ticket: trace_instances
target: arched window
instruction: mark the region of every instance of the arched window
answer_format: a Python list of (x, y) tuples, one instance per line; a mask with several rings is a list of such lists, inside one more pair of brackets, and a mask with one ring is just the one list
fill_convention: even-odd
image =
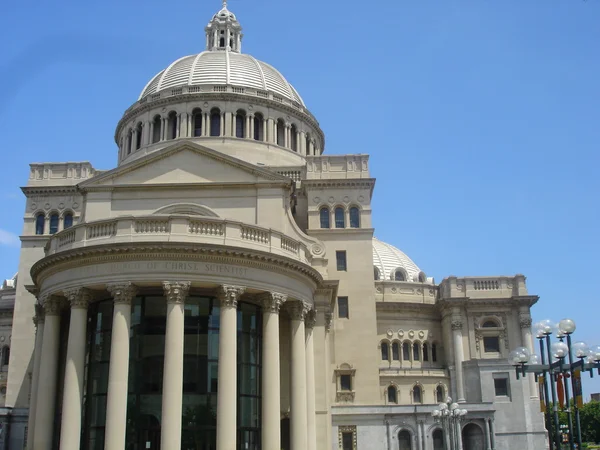
[(276, 142), (278, 146), (285, 146), (285, 124), (283, 120), (282, 119), (278, 119), (276, 125)]
[(353, 228), (359, 228), (360, 226), (360, 215), (359, 208), (355, 207), (351, 207), (349, 211), (350, 227)]
[(73, 215), (70, 213), (68, 213), (64, 215), (63, 224), (63, 228), (66, 229), (67, 229), (73, 226)]
[(425, 283), (426, 281), (426, 277), (424, 273), (422, 272), (420, 272), (418, 276), (418, 281), (421, 283)]
[(406, 430), (403, 430), (398, 433), (398, 436), (399, 450), (411, 450), (412, 448), (412, 438), (410, 433)]
[(55, 213), (50, 216), (50, 225), (49, 230), (50, 234), (54, 234), (58, 232), (59, 224), (59, 217), (57, 213)]
[(44, 214), (41, 213), (36, 216), (36, 226), (35, 231), (36, 235), (43, 235), (45, 231), (45, 218)]
[(137, 131), (136, 138), (136, 150), (141, 148), (142, 144), (143, 128), (141, 121), (140, 123), (138, 123), (136, 130)]
[(422, 403), (422, 389), (419, 385), (415, 385), (413, 389), (413, 401), (415, 404), (419, 404)]
[(264, 141), (264, 118), (262, 114), (260, 113), (256, 113), (254, 117), (254, 140), (260, 141)]
[(431, 344), (431, 357), (433, 362), (436, 362), (437, 360), (437, 348), (436, 344)]
[(334, 214), (335, 216), (335, 228), (345, 228), (345, 218), (344, 209), (341, 207), (337, 207)]
[(153, 124), (152, 143), (156, 143), (160, 141), (161, 139), (161, 127), (162, 121), (161, 117), (158, 115), (154, 117), (153, 122)]
[(403, 360), (405, 361), (409, 361), (410, 359), (410, 346), (408, 342), (404, 342), (402, 347), (403, 349)]
[(439, 403), (445, 402), (444, 389), (441, 385), (438, 385), (436, 388), (436, 402)]
[(298, 151), (298, 138), (297, 133), (298, 133), (296, 125), (292, 124), (291, 126), (290, 133), (290, 149), (296, 152)]
[(413, 360), (416, 361), (420, 361), (420, 347), (419, 343), (414, 343), (413, 346)]
[(177, 136), (177, 113), (173, 111), (169, 113), (168, 118), (168, 134), (167, 139), (171, 140), (176, 138)]
[(7, 346), (5, 346), (2, 350), (2, 366), (6, 366), (9, 364), (10, 352), (10, 348)]
[(429, 350), (428, 352), (429, 347), (427, 343), (424, 343), (423, 346), (423, 350), (422, 348), (423, 354), (423, 361), (429, 361)]
[(217, 137), (221, 136), (221, 113), (218, 108), (214, 108), (211, 112), (210, 117), (210, 137)]
[(443, 432), (441, 429), (437, 429), (433, 432), (432, 436), (433, 442), (433, 450), (443, 450), (445, 449), (444, 436)]
[(399, 344), (398, 342), (394, 342), (392, 345), (392, 359), (395, 361), (399, 361), (400, 359), (400, 355)]
[(201, 109), (194, 109), (192, 113), (193, 121), (193, 132), (192, 136), (194, 137), (198, 137), (202, 136), (203, 115)]
[(236, 129), (236, 137), (239, 138), (244, 138), (245, 136), (246, 122), (246, 115), (245, 111), (241, 110), (238, 110), (236, 114), (236, 121), (235, 125)]
[(219, 46), (220, 48), (224, 48), (225, 46), (225, 38), (223, 37), (221, 37), (219, 42)]
[(329, 229), (330, 227), (330, 213), (328, 208), (324, 207), (320, 209), (320, 227), (322, 228)]
[(394, 274), (394, 280), (397, 281), (406, 281), (406, 277), (403, 271), (399, 269), (397, 269)]
[(395, 386), (389, 386), (387, 390), (388, 402), (388, 403), (395, 404), (397, 403), (397, 390)]
[(132, 150), (133, 142), (132, 143), (133, 138), (132, 133), (133, 135), (131, 128), (128, 132), (127, 138), (126, 143), (127, 141), (127, 149), (126, 151), (127, 155), (131, 154)]
[(374, 280), (376, 281), (380, 280), (380, 273), (378, 268), (376, 267), (374, 267)]
[(381, 345), (381, 359), (385, 361), (389, 361), (389, 347), (388, 343), (382, 342)]
[(305, 144), (306, 154), (309, 155), (310, 155), (310, 134), (307, 133), (306, 136)]
[(498, 325), (495, 321), (491, 320), (487, 320), (482, 324), (482, 328), (494, 328), (498, 327)]

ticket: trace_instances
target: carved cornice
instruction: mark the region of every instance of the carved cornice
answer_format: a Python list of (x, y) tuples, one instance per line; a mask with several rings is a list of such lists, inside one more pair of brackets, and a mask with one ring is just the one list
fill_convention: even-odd
[(75, 288), (67, 289), (63, 291), (63, 295), (64, 294), (72, 309), (87, 309), (89, 305), (93, 298), (92, 292), (86, 288), (80, 287)]
[(305, 327), (308, 329), (313, 329), (316, 324), (317, 319), (316, 310), (312, 309), (307, 312), (305, 320)]
[(246, 288), (241, 286), (225, 285), (220, 285), (218, 292), (218, 297), (221, 307), (237, 308), (237, 303), (241, 296), (245, 291)]
[(168, 303), (183, 304), (187, 296), (191, 285), (191, 281), (176, 282), (164, 281), (163, 284), (164, 293)]
[(375, 178), (358, 178), (354, 179), (350, 178), (351, 179), (317, 179), (303, 180), (302, 183), (303, 189), (308, 188), (322, 189), (329, 188), (350, 188), (367, 189), (372, 190), (375, 185)]
[[(75, 184), (71, 186), (29, 186), (21, 187), (22, 192), (24, 193), (26, 197), (37, 196), (55, 196), (59, 194), (65, 194), (72, 195), (79, 194), (78, 188)], [(39, 182), (41, 183), (46, 180), (44, 180)]]
[(137, 287), (130, 282), (126, 282), (124, 283), (116, 283), (107, 285), (107, 289), (113, 298), (114, 303), (119, 304), (130, 304), (132, 300), (136, 295), (138, 290)]
[(288, 311), (292, 320), (304, 321), (311, 307), (307, 304), (301, 301), (296, 301), (289, 305)]
[(129, 243), (109, 244), (70, 250), (46, 257), (34, 264), (31, 270), (31, 275), (37, 286), (49, 276), (71, 268), (110, 262), (130, 262), (142, 259), (149, 259), (158, 261), (165, 260), (198, 261), (237, 265), (261, 269), (276, 273), (288, 275), (303, 275), (318, 285), (323, 282), (322, 275), (312, 267), (299, 261), (262, 251), (235, 247), (229, 247), (211, 244), (187, 243), (143, 243), (137, 244)]
[(288, 295), (274, 292), (266, 292), (257, 296), (257, 301), (262, 307), (264, 312), (269, 312), (278, 314), (282, 305), (287, 301), (287, 296)]

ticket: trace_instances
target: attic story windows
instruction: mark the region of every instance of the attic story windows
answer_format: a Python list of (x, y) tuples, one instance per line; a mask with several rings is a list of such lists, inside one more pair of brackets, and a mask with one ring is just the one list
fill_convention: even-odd
[(330, 228), (330, 213), (328, 207), (324, 207), (320, 209), (320, 227), (326, 229)]
[(59, 226), (59, 217), (57, 213), (55, 213), (50, 216), (50, 223), (49, 230), (50, 234), (55, 234), (58, 232)]
[(360, 212), (358, 208), (356, 207), (351, 207), (349, 211), (350, 225), (351, 228), (359, 228), (360, 226)]
[(67, 229), (73, 226), (73, 215), (70, 213), (68, 213), (64, 215), (63, 224), (63, 228), (66, 229)]
[(345, 216), (344, 209), (341, 207), (337, 207), (334, 212), (335, 218), (335, 228), (345, 228)]
[(45, 217), (43, 213), (41, 213), (36, 216), (36, 232), (35, 230), (36, 235), (43, 235), (45, 231)]

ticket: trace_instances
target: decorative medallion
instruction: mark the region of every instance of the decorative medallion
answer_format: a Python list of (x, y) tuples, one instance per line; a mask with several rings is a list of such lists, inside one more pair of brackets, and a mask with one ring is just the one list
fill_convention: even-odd
[(77, 209), (79, 208), (79, 204), (76, 202), (72, 204), (73, 209)]
[(398, 335), (401, 339), (404, 335), (404, 331), (403, 330), (399, 330), (398, 333)]
[(362, 195), (358, 197), (358, 201), (362, 203), (364, 200), (364, 195), (363, 197)]
[(206, 109), (209, 105), (206, 101), (203, 105)]
[(393, 335), (393, 331), (390, 329), (388, 329), (387, 332), (387, 336), (391, 338)]
[(410, 339), (414, 338), (415, 332), (412, 330), (411, 329), (408, 333), (409, 338), (412, 338)]
[(382, 293), (382, 291), (381, 287), (377, 287), (376, 290), (377, 293)]
[(249, 106), (248, 104), (248, 109), (251, 110), (253, 110), (253, 106), (251, 103)]
[(423, 339), (425, 335), (425, 333), (422, 329), (420, 332), (419, 330), (418, 336), (419, 334), (419, 338)]
[(37, 209), (37, 204), (35, 203), (31, 203), (31, 207), (30, 205), (31, 210), (33, 210)]
[(0, 342), (4, 342), (5, 340), (5, 336), (1, 336), (3, 337), (0, 337)]
[(314, 203), (318, 204), (320, 201), (321, 200), (320, 197), (316, 196), (318, 197), (314, 197), (313, 202), (314, 200)]
[(351, 199), (347, 196), (345, 196), (343, 200), (344, 200), (345, 203), (348, 203), (350, 200)]
[(434, 292), (435, 293), (433, 289), (429, 289), (429, 296), (434, 296)]
[(58, 206), (59, 209), (61, 210), (65, 208), (65, 207), (64, 203), (60, 203)]
[(319, 255), (323, 254), (324, 250), (322, 246), (318, 244), (313, 244), (311, 248), (311, 252), (315, 255)]
[(50, 209), (50, 205), (51, 207), (50, 203), (46, 203), (44, 206), (46, 210)]
[(397, 292), (397, 288), (393, 287), (394, 288), (391, 288), (392, 293), (396, 293)]
[(335, 199), (334, 197), (329, 197), (329, 202), (332, 203), (336, 200)]

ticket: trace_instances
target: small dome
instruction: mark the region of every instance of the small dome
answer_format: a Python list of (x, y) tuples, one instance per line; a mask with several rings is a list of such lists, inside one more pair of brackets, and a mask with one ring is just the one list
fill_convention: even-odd
[(389, 244), (373, 238), (373, 265), (379, 272), (379, 279), (384, 280), (394, 279), (395, 272), (399, 269), (404, 272), (406, 281), (419, 281), (419, 276), (424, 281), (430, 281), (425, 279), (425, 275), (420, 269), (407, 255), (397, 248)]
[(140, 95), (140, 99), (166, 89), (183, 86), (206, 86), (212, 92), (214, 85), (232, 86), (260, 90), (273, 93), (305, 107), (303, 100), (293, 86), (284, 78), (282, 74), (270, 65), (260, 61), (247, 54), (243, 54), (229, 51), (205, 51), (197, 55), (186, 56), (174, 62), (167, 68), (156, 75), (146, 86)]

